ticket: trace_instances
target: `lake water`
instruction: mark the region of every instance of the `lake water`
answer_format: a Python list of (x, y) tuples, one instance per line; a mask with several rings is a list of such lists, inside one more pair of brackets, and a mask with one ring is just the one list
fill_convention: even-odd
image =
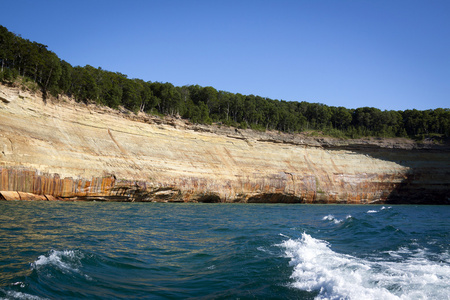
[(450, 299), (450, 206), (406, 206), (210, 204), (112, 203), (88, 202), (4, 202), (0, 203), (0, 299), (11, 299), (216, 299)]

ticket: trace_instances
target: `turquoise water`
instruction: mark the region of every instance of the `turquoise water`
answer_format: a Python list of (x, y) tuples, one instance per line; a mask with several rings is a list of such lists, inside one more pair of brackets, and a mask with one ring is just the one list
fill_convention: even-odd
[(335, 205), (193, 204), (67, 202), (18, 202), (0, 202), (0, 298), (9, 299), (204, 299), (450, 299), (450, 206), (365, 206)]

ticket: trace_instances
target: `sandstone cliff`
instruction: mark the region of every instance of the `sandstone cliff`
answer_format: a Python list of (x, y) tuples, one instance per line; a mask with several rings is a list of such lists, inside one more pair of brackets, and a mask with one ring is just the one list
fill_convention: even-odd
[(76, 103), (66, 98), (43, 102), (42, 96), (0, 85), (0, 199), (70, 199), (131, 201), (261, 202), (314, 203), (450, 203), (450, 152), (448, 146), (421, 144), (401, 139), (343, 140), (284, 134), (274, 132), (262, 133), (225, 127), (192, 125), (182, 120), (168, 120)]

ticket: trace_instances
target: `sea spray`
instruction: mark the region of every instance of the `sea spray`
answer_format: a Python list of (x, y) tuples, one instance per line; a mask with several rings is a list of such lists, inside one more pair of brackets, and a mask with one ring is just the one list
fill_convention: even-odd
[(49, 266), (50, 265), (55, 267), (64, 272), (79, 272), (79, 267), (81, 264), (81, 260), (84, 256), (81, 251), (67, 250), (60, 251), (56, 250), (51, 250), (47, 255), (43, 255), (39, 256), (37, 260), (31, 264), (32, 269), (39, 269), (45, 266)]
[(325, 241), (313, 238), (310, 234), (303, 233), (300, 239), (288, 239), (279, 245), (285, 249), (285, 254), (290, 260), (290, 265), (294, 268), (291, 276), (293, 280), (292, 287), (311, 292), (318, 292), (316, 299), (445, 299), (450, 291), (448, 284), (450, 280), (450, 265), (428, 260), (423, 250), (409, 251), (403, 248), (398, 251), (388, 251), (392, 257), (397, 258), (401, 255), (408, 254), (407, 259), (400, 262), (382, 260), (376, 257), (373, 261), (338, 253), (332, 250), (330, 244)]
[[(322, 220), (331, 221), (336, 224), (339, 224), (343, 222), (344, 221), (343, 219), (339, 219), (337, 218), (333, 215), (329, 214), (329, 215), (323, 217)], [(349, 219), (353, 216), (349, 215), (348, 215), (345, 218), (345, 219)]]

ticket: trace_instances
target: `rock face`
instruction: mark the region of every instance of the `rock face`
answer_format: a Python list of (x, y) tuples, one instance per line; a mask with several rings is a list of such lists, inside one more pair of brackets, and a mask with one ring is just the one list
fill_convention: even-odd
[(371, 140), (349, 141), (273, 133), (262, 133), (216, 126), (194, 126), (180, 120), (164, 120), (114, 111), (110, 109), (75, 103), (61, 98), (57, 103), (43, 102), (39, 95), (33, 95), (6, 87), (0, 86), (2, 93), (15, 96), (15, 101), (0, 101), (0, 192), (0, 199), (33, 199), (62, 199), (136, 201), (259, 202), (308, 203), (448, 203), (450, 195), (450, 152), (447, 146), (420, 145), (404, 140)]

